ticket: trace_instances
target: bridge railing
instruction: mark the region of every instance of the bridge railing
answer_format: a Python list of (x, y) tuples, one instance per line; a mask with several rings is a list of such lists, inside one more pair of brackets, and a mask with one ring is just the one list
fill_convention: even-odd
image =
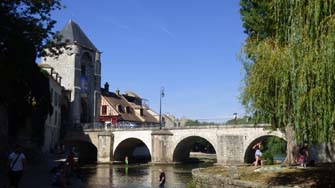
[(156, 129), (154, 128), (159, 128), (159, 124), (150, 123), (140, 124), (129, 122), (120, 122), (115, 125), (111, 124), (106, 124), (99, 122), (93, 122), (91, 123), (82, 123), (76, 126), (76, 128), (85, 129), (104, 129), (108, 130), (113, 129), (127, 129), (144, 128), (151, 128)]
[[(94, 130), (100, 130), (98, 131), (104, 130), (108, 131), (113, 130), (137, 130), (144, 129), (142, 130), (153, 129), (160, 129), (159, 124), (131, 124), (123, 122), (116, 125), (108, 124), (104, 124), (99, 122), (95, 122), (93, 123), (86, 123), (80, 124), (79, 128), (85, 130), (89, 130), (87, 129)], [(272, 127), (268, 124), (243, 124), (238, 125), (212, 124), (207, 124), (209, 125), (204, 124), (200, 124), (198, 125), (192, 125), (176, 127), (164, 127), (163, 125), (162, 129), (195, 129), (193, 128), (200, 129), (205, 129), (210, 128), (215, 129), (215, 128), (219, 129), (224, 128), (251, 128), (268, 127)]]

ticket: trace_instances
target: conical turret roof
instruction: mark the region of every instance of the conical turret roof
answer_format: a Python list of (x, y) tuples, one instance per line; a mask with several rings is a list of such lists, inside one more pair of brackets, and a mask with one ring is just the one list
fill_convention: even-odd
[(85, 47), (97, 51), (97, 49), (94, 45), (85, 34), (79, 26), (79, 25), (72, 20), (69, 20), (69, 21), (59, 33), (62, 37), (61, 42), (74, 43)]

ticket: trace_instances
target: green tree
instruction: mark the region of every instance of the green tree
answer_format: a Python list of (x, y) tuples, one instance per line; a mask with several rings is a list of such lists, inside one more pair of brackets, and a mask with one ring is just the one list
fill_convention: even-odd
[[(275, 128), (285, 128), (288, 145), (287, 149), (288, 155), (288, 162), (292, 162), (294, 158), (294, 148), (297, 143), (305, 141), (316, 143), (330, 142), (334, 139), (335, 131), (335, 76), (335, 19), (334, 14), (335, 4), (333, 0), (314, 1), (302, 0), (293, 1), (287, 0), (260, 1), (267, 4), (264, 9), (266, 17), (270, 18), (272, 24), (271, 28), (264, 27), (264, 31), (257, 23), (244, 25), (247, 30), (251, 30), (243, 48), (242, 62), (246, 71), (243, 91), (241, 95), (242, 102), (256, 119), (262, 119), (268, 121)], [(247, 9), (241, 8), (242, 20), (247, 24), (247, 17), (253, 16), (252, 12), (257, 12), (257, 7), (251, 7)], [(252, 1), (241, 1), (241, 5), (245, 2), (254, 2)], [(258, 38), (253, 36), (264, 36)]]
[(48, 78), (39, 68), (35, 62), (36, 58), (48, 54), (42, 49), (49, 49), (49, 54), (54, 54), (61, 53), (60, 48), (51, 48), (55, 43), (50, 40), (55, 34), (51, 30), (55, 22), (51, 17), (51, 11), (61, 8), (60, 0), (5, 0), (0, 2), (0, 84), (2, 88), (0, 94), (0, 106), (5, 107), (9, 122), (9, 134), (11, 139), (15, 139), (18, 129), (24, 125), (26, 117), (33, 117), (33, 138), (41, 145), (43, 141), (44, 127), (43, 125), (48, 113), (52, 111), (50, 100), (49, 85)]
[(275, 29), (273, 24), (274, 22), (272, 13), (271, 15), (272, 8), (269, 2), (271, 0), (241, 0), (240, 3), (240, 7), (241, 18), (243, 22), (243, 26), (246, 30), (244, 32), (248, 35), (250, 39), (259, 40), (263, 40), (263, 39), (274, 35), (274, 34)]

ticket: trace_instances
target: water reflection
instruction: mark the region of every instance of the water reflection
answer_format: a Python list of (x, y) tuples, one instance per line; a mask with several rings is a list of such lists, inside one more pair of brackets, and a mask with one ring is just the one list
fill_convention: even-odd
[(145, 188), (158, 187), (159, 179), (159, 168), (164, 169), (166, 176), (166, 188), (181, 188), (186, 187), (187, 183), (192, 180), (191, 169), (196, 168), (210, 166), (213, 164), (205, 163), (200, 164), (178, 165), (114, 165), (94, 165), (86, 166), (82, 169), (86, 175), (86, 183), (87, 187), (92, 188)]

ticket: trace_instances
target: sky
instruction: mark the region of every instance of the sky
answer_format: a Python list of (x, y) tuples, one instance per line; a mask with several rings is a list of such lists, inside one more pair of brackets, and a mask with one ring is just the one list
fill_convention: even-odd
[(239, 0), (100, 0), (96, 1), (90, 0), (63, 0), (64, 9), (53, 13), (53, 18), (57, 21), (54, 30), (61, 30), (70, 19), (74, 20), (102, 53), (101, 62), (102, 83), (109, 82), (110, 90), (133, 91), (146, 100), (152, 109), (159, 113), (160, 88), (164, 87), (165, 96), (162, 100), (162, 112), (172, 114), (178, 117), (185, 116), (192, 119), (220, 121), (231, 119), (234, 112), (243, 115), (245, 111), (238, 98), (242, 87), (243, 71), (238, 57), (245, 38), (239, 12)]

